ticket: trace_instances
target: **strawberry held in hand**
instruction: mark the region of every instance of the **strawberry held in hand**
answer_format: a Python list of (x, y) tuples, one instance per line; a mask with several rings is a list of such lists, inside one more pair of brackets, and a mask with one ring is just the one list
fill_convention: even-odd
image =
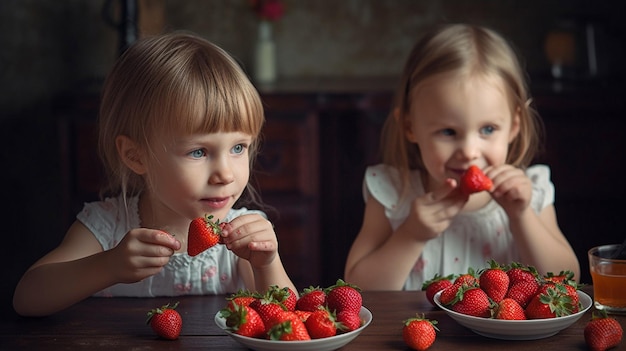
[(178, 302), (171, 306), (168, 304), (152, 310), (148, 312), (147, 324), (149, 324), (155, 333), (162, 338), (170, 340), (174, 340), (179, 337), (182, 327), (182, 318), (178, 312), (174, 310), (178, 306)]
[(461, 178), (460, 183), (461, 190), (465, 195), (470, 195), (474, 193), (484, 191), (488, 191), (492, 188), (493, 184), (491, 179), (486, 176), (476, 165), (472, 165), (466, 171)]
[(212, 215), (207, 215), (195, 219), (189, 224), (188, 239), (188, 246), (187, 251), (190, 256), (195, 256), (199, 254), (220, 242), (222, 229), (225, 223), (220, 223), (218, 218), (215, 222), (212, 221), (213, 217)]

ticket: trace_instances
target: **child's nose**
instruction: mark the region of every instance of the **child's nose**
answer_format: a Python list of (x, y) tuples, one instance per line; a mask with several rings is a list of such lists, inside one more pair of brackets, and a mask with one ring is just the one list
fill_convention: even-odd
[(209, 183), (214, 184), (228, 184), (234, 182), (234, 174), (231, 166), (229, 162), (226, 157), (222, 157), (216, 160), (211, 166), (211, 174), (209, 179)]
[(470, 137), (471, 138), (466, 138), (461, 141), (458, 149), (458, 153), (463, 159), (472, 160), (478, 158), (481, 154), (480, 147), (480, 143), (476, 140)]

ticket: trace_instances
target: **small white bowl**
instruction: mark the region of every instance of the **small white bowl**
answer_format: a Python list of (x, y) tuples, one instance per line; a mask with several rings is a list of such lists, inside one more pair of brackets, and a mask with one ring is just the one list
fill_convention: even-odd
[(336, 350), (347, 344), (359, 335), (371, 322), (373, 317), (370, 311), (366, 307), (361, 307), (359, 315), (363, 323), (361, 327), (353, 331), (337, 335), (332, 337), (302, 341), (276, 341), (247, 337), (239, 335), (228, 330), (225, 323), (225, 319), (221, 317), (219, 311), (215, 316), (214, 320), (218, 327), (219, 327), (238, 342), (247, 347), (254, 350), (261, 351), (329, 351)]
[(462, 325), (468, 328), (479, 335), (497, 339), (510, 340), (532, 340), (546, 338), (554, 335), (576, 322), (592, 306), (592, 298), (581, 290), (577, 291), (582, 307), (578, 313), (567, 316), (545, 319), (523, 320), (502, 320), (487, 318), (476, 317), (462, 314), (451, 310), (441, 304), (440, 299), (441, 292), (437, 293), (434, 298), (435, 303), (452, 318)]

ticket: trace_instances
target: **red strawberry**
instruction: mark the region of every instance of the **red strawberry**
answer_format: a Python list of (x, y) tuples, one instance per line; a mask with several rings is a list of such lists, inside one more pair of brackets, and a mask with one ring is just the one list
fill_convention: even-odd
[(337, 325), (335, 317), (335, 314), (330, 312), (327, 308), (321, 308), (310, 315), (307, 319), (305, 323), (306, 328), (309, 334), (312, 339), (317, 339), (329, 337), (337, 335)]
[(548, 287), (545, 291), (537, 294), (532, 298), (525, 310), (527, 319), (542, 319), (559, 317), (572, 314), (573, 307), (571, 298), (564, 293), (552, 287)]
[(415, 350), (422, 351), (428, 349), (434, 342), (436, 338), (436, 330), (439, 331), (436, 327), (437, 321), (425, 319), (423, 315), (417, 315), (416, 317), (405, 320), (402, 332), (403, 339), (407, 346)]
[(530, 266), (525, 266), (518, 263), (513, 263), (507, 273), (510, 279), (509, 288), (505, 296), (506, 297), (515, 299), (524, 309), (533, 297), (537, 294), (539, 288), (539, 284), (538, 280), (539, 276), (535, 268)]
[(468, 270), (468, 272), (460, 275), (454, 280), (454, 283), (465, 284), (469, 286), (474, 286), (479, 284), (479, 280), (474, 269), (470, 267)]
[(443, 290), (448, 287), (452, 286), (453, 275), (449, 275), (444, 277), (439, 275), (440, 274), (435, 274), (434, 278), (425, 282), (424, 282), (422, 286), (422, 290), (425, 291), (426, 297), (431, 304), (431, 305), (436, 306), (434, 302), (434, 296), (438, 292)]
[(296, 309), (306, 311), (315, 311), (326, 304), (326, 295), (320, 287), (315, 287), (311, 286), (306, 288), (301, 292), (300, 297), (297, 301), (296, 305)]
[(453, 285), (449, 287), (442, 290), (441, 294), (439, 298), (441, 304), (444, 305), (448, 305), (452, 303), (452, 302), (456, 297), (459, 290), (463, 284), (461, 283), (453, 283)]
[(493, 319), (512, 320), (525, 320), (526, 318), (524, 309), (522, 308), (516, 300), (509, 298), (504, 298), (497, 304), (493, 312)]
[(567, 283), (574, 281), (574, 274), (573, 272), (568, 270), (569, 271), (562, 271), (557, 275), (556, 276), (553, 272), (549, 272), (543, 277), (545, 281)]
[(488, 191), (492, 188), (493, 184), (491, 179), (486, 176), (476, 165), (471, 165), (462, 176), (460, 182), (461, 191), (467, 195), (482, 191)]
[(603, 351), (618, 346), (622, 340), (623, 330), (620, 324), (616, 319), (608, 317), (605, 310), (600, 310), (593, 313), (591, 321), (588, 322), (584, 329), (584, 338), (587, 345), (592, 351)]
[(295, 311), (294, 309), (294, 313), (296, 313), (300, 318), (305, 323), (308, 318), (313, 312), (309, 311), (305, 311), (296, 309)]
[(536, 282), (529, 281), (527, 282), (519, 282), (511, 285), (504, 298), (511, 298), (516, 300), (524, 309), (532, 299), (537, 293), (540, 285)]
[(225, 308), (220, 311), (220, 315), (225, 318), (227, 327), (235, 333), (240, 335), (255, 338), (259, 338), (265, 335), (265, 326), (259, 314), (252, 308), (246, 305), (239, 305), (234, 301), (231, 308)]
[(491, 315), (490, 308), (491, 303), (486, 293), (478, 287), (472, 287), (462, 286), (457, 293), (457, 298), (452, 301), (450, 307), (453, 311), (464, 314), (477, 317), (488, 317)]
[(275, 299), (283, 304), (288, 311), (294, 311), (297, 303), (298, 297), (294, 291), (287, 287), (276, 290), (273, 295)]
[(293, 341), (296, 340), (310, 340), (311, 338), (304, 323), (296, 313), (291, 311), (285, 311), (283, 310), (274, 317), (269, 327), (268, 335), (271, 340)]
[(343, 310), (336, 314), (336, 321), (340, 324), (339, 329), (343, 332), (349, 332), (358, 329), (361, 325), (361, 320), (359, 314), (352, 311), (347, 310)]
[(174, 340), (179, 337), (182, 327), (182, 318), (178, 312), (174, 310), (178, 305), (178, 301), (175, 304), (171, 306), (167, 304), (159, 308), (154, 309), (148, 312), (148, 317), (147, 322), (158, 336), (170, 340)]
[(221, 238), (221, 227), (225, 223), (220, 223), (219, 219), (214, 222), (212, 221), (213, 217), (212, 215), (205, 215), (205, 217), (200, 217), (193, 220), (189, 225), (188, 238), (188, 246), (187, 251), (190, 256), (195, 256), (215, 245), (219, 243)]
[(530, 281), (533, 282), (537, 282), (539, 277), (537, 270), (533, 267), (513, 262), (507, 272), (510, 279), (510, 284), (514, 284), (518, 282), (526, 282)]
[(326, 289), (327, 300), (327, 305), (330, 310), (337, 313), (343, 310), (347, 310), (352, 311), (358, 314), (362, 306), (362, 298), (360, 290), (357, 286), (345, 282), (341, 279), (338, 279), (336, 284)]
[(260, 298), (253, 301), (250, 305), (250, 307), (257, 311), (264, 323), (267, 332), (271, 326), (275, 317), (285, 311), (285, 309), (282, 304), (278, 303), (275, 301), (269, 300), (266, 298)]
[(227, 304), (227, 308), (233, 309), (233, 304), (249, 306), (252, 302), (256, 300), (255, 294), (247, 290), (239, 290), (238, 292), (233, 294), (227, 298), (228, 303)]
[(546, 293), (548, 288), (552, 288), (558, 290), (558, 292), (570, 297), (571, 301), (572, 308), (571, 312), (574, 313), (578, 312), (581, 307), (580, 301), (577, 292), (577, 283), (572, 280), (565, 280), (566, 283), (553, 282), (549, 281), (540, 286), (538, 293)]
[(490, 267), (482, 271), (479, 277), (479, 284), (480, 286), (494, 302), (498, 303), (504, 298), (509, 288), (509, 284), (510, 280), (509, 277), (503, 268), (492, 259), (490, 262)]

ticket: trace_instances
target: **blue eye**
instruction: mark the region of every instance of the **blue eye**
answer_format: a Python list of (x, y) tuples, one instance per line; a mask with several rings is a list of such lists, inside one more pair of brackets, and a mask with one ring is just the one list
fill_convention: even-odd
[(494, 133), (495, 129), (493, 126), (486, 126), (482, 128), (481, 129), (481, 133), (485, 135), (490, 135)]
[(189, 155), (194, 158), (201, 158), (205, 156), (206, 154), (202, 149), (198, 149), (190, 152)]
[(237, 144), (232, 148), (232, 152), (235, 154), (242, 154), (245, 150), (246, 147), (242, 144)]
[(452, 136), (456, 135), (456, 132), (452, 129), (448, 128), (440, 131), (441, 134), (445, 136)]

